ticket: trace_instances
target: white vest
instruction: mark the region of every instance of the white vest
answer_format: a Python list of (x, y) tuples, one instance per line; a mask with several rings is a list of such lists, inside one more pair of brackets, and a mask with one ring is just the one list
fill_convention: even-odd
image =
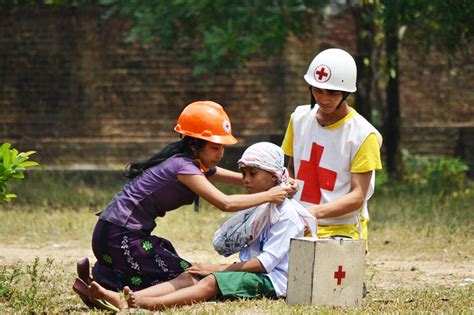
[[(363, 117), (357, 113), (342, 124), (336, 128), (324, 128), (317, 123), (316, 116), (318, 105), (311, 109), (309, 104), (296, 107), (292, 120), (294, 134), (293, 139), (293, 156), (295, 172), (295, 176), (299, 181), (299, 189), (295, 197), (299, 201), (306, 207), (316, 204), (323, 204), (341, 197), (350, 192), (351, 182), (351, 170), (352, 162), (360, 147), (371, 133), (375, 133), (380, 147), (382, 143), (382, 138), (379, 132)], [(319, 225), (334, 225), (359, 224), (359, 214), (357, 210), (341, 216), (317, 220)], [(374, 192), (375, 178), (375, 172), (372, 170), (372, 176), (365, 200), (361, 209), (362, 214), (365, 218), (369, 218), (367, 202)]]

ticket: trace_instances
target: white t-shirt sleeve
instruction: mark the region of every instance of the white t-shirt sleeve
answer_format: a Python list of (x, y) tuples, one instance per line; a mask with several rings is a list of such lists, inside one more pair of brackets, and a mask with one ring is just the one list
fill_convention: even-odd
[(270, 273), (289, 252), (290, 243), (290, 239), (296, 237), (300, 234), (300, 232), (296, 223), (286, 217), (281, 219), (268, 230), (267, 239), (263, 246), (261, 254), (256, 257), (261, 262), (267, 273)]

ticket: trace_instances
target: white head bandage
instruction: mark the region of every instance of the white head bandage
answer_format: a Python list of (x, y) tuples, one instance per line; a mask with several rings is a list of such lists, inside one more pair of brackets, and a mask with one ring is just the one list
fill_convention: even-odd
[(239, 168), (246, 167), (255, 167), (269, 172), (275, 175), (278, 180), (278, 184), (282, 183), (286, 184), (288, 180), (288, 172), (284, 165), (284, 154), (282, 149), (273, 143), (267, 142), (261, 142), (254, 144), (247, 148), (238, 162)]

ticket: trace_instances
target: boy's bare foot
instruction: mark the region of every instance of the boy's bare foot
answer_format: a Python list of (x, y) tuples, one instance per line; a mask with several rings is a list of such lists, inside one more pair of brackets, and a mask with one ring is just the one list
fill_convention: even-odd
[(93, 280), (89, 287), (89, 295), (91, 298), (98, 299), (102, 299), (107, 301), (113, 305), (120, 309), (126, 308), (127, 306), (127, 302), (121, 299), (120, 294), (116, 292), (106, 289), (103, 287), (98, 283), (94, 281)]
[(134, 292), (128, 287), (124, 287), (124, 293), (127, 298), (127, 303), (129, 308), (138, 308), (152, 310), (159, 310), (158, 304), (157, 306), (155, 302), (157, 298), (142, 296), (136, 293), (138, 292)]
[(135, 303), (137, 303), (137, 298), (135, 292), (134, 292), (127, 286), (125, 286), (124, 289), (124, 294), (129, 308), (136, 308), (139, 306)]
[[(127, 286), (126, 285), (123, 289), (124, 298), (128, 301), (129, 300), (131, 295), (135, 293)], [(129, 307), (133, 307), (134, 306), (130, 306), (130, 305), (127, 301), (127, 305), (128, 303)]]

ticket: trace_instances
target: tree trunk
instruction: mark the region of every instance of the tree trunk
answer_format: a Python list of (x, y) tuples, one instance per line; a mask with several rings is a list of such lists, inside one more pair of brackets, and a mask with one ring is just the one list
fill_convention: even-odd
[(356, 30), (357, 40), (356, 38), (357, 50), (355, 58), (358, 70), (357, 81), (357, 91), (355, 95), (355, 103), (357, 111), (369, 121), (373, 124), (372, 113), (374, 106), (372, 91), (374, 78), (373, 63), (373, 53), (375, 45), (374, 36), (375, 38), (376, 28), (374, 20), (375, 4), (369, 1), (358, 1), (354, 3), (350, 3), (352, 13), (354, 17), (356, 25)]
[(387, 108), (384, 126), (384, 138), (386, 153), (386, 163), (388, 174), (392, 177), (401, 177), (400, 130), (399, 77), (399, 22), (396, 7), (387, 6), (387, 14), (385, 22), (385, 48), (387, 64), (387, 69), (389, 76), (386, 88), (386, 98)]

